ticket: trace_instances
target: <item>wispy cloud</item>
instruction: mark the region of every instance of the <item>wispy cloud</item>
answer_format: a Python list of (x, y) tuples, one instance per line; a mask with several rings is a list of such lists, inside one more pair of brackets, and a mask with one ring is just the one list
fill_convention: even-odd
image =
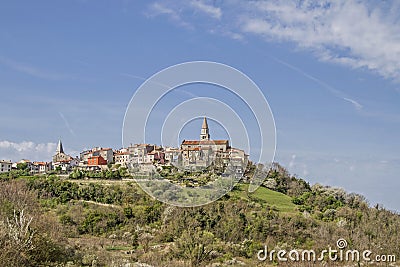
[(149, 6), (149, 10), (145, 14), (149, 17), (154, 17), (158, 16), (163, 15), (167, 16), (169, 19), (180, 26), (191, 29), (194, 27), (189, 23), (184, 20), (180, 14), (178, 9), (171, 8), (164, 4), (159, 2), (155, 2)]
[(43, 161), (41, 160), (50, 161), (52, 156), (55, 152), (56, 148), (56, 143), (35, 143), (31, 141), (23, 141), (18, 143), (5, 140), (1, 140), (0, 143), (0, 159), (4, 159), (11, 160), (14, 162), (18, 161), (23, 158), (28, 159), (34, 161)]
[(59, 73), (58, 73), (45, 69), (26, 63), (2, 57), (0, 57), (0, 63), (14, 70), (37, 78), (49, 80), (62, 80), (69, 79), (73, 76), (65, 74)]
[[(214, 2), (205, 0), (179, 1), (162, 0), (151, 5), (157, 14), (166, 14), (174, 20), (179, 21), (185, 16), (185, 22), (205, 27), (212, 32), (221, 32), (214, 29), (219, 28), (238, 37), (249, 35), (257, 35), (269, 42), (293, 42), (298, 48), (311, 51), (318, 60), (338, 64), (357, 69), (366, 69), (387, 78), (400, 82), (400, 5), (393, 1), (380, 2), (376, 4), (372, 1), (344, 0), (331, 0), (319, 1), (315, 0), (301, 1), (296, 0), (282, 1), (241, 1), (237, 0)], [(199, 11), (218, 20), (203, 21), (197, 21), (194, 15)]]
[[(356, 68), (365, 68), (373, 71), (387, 78), (400, 79), (400, 30), (399, 16), (386, 16), (387, 13), (377, 6), (373, 6), (366, 1), (341, 0), (341, 1), (258, 1), (249, 3), (249, 9), (258, 13), (254, 16), (243, 15), (241, 19), (243, 31), (263, 36), (269, 40), (288, 41), (296, 43), (299, 47), (312, 50), (320, 60), (332, 62)], [(389, 10), (398, 9), (397, 5), (389, 6)]]
[(220, 19), (222, 15), (222, 13), (221, 8), (210, 5), (207, 4), (200, 0), (193, 0), (195, 1), (191, 1), (190, 3), (195, 9), (204, 13), (216, 19)]
[(327, 90), (335, 96), (343, 100), (351, 103), (354, 107), (358, 111), (362, 109), (363, 107), (360, 103), (353, 99), (349, 97), (343, 92), (337, 89), (336, 89), (323, 81), (307, 73), (294, 65), (274, 57), (271, 57), (272, 59), (281, 64), (299, 73), (305, 77), (315, 82)]
[(349, 102), (356, 108), (354, 109), (360, 110), (364, 107), (359, 103), (356, 101), (352, 99), (348, 98), (344, 97), (346, 98), (343, 98), (344, 100)]
[(71, 127), (69, 123), (62, 112), (59, 112), (59, 114), (62, 119), (63, 120), (66, 127), (71, 134), (71, 135), (76, 136), (75, 133)]

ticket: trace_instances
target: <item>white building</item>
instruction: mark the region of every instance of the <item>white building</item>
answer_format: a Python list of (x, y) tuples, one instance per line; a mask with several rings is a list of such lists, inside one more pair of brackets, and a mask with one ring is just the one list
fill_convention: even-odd
[(12, 163), (11, 160), (7, 161), (5, 160), (0, 160), (0, 173), (8, 172), (11, 171), (12, 167)]
[(129, 152), (131, 157), (130, 159), (132, 164), (152, 164), (155, 160), (157, 156), (153, 153), (151, 152), (156, 151), (162, 151), (162, 148), (158, 146), (154, 145), (146, 144), (136, 144), (127, 148)]
[(172, 163), (176, 164), (180, 164), (181, 160), (182, 160), (181, 151), (179, 148), (170, 147), (166, 147), (164, 152), (165, 156), (164, 155), (166, 165), (171, 165)]
[(54, 170), (55, 170), (58, 168), (60, 168), (60, 170), (65, 172), (66, 171), (70, 171), (75, 167), (77, 167), (79, 163), (79, 159), (77, 158), (71, 158), (71, 159), (63, 161), (54, 162), (52, 165)]
[(120, 149), (122, 150), (115, 151), (114, 154), (114, 163), (124, 167), (128, 166), (128, 164), (131, 160), (132, 157), (130, 151), (129, 153), (128, 149)]
[(31, 172), (36, 173), (46, 173), (52, 170), (53, 168), (52, 162), (33, 162), (31, 170)]

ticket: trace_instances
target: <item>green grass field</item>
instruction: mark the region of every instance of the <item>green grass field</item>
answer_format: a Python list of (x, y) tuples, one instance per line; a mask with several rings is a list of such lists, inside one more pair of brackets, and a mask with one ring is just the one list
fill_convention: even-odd
[(271, 190), (264, 187), (259, 187), (255, 192), (251, 193), (248, 192), (248, 184), (238, 184), (237, 186), (238, 188), (231, 192), (230, 191), (230, 196), (240, 198), (245, 200), (252, 199), (263, 205), (268, 205), (275, 208), (280, 212), (287, 213), (293, 213), (297, 212), (296, 205), (292, 203), (292, 198), (282, 193)]
[[(239, 183), (233, 191), (229, 192), (229, 195), (234, 198), (242, 199), (247, 201), (252, 200), (264, 206), (268, 205), (269, 206), (274, 208), (278, 211), (284, 213), (294, 213), (298, 212), (296, 205), (292, 203), (292, 198), (282, 193), (271, 190), (264, 187), (259, 187), (255, 192), (251, 193), (248, 192), (248, 184)], [(102, 185), (119, 184), (123, 185), (127, 183), (127, 181), (115, 180), (108, 181), (98, 180), (70, 180), (76, 182), (89, 183), (98, 182), (102, 184)]]

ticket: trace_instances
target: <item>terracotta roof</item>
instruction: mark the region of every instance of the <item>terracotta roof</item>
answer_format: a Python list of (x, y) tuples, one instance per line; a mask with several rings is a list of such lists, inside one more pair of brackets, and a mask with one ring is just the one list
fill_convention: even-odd
[(212, 144), (210, 145), (214, 144), (219, 145), (223, 144), (227, 144), (228, 142), (228, 140), (210, 140), (208, 141), (201, 141), (200, 143), (201, 145), (206, 144)]
[(184, 140), (182, 143), (182, 145), (220, 145), (227, 144), (228, 142), (228, 140), (208, 140), (204, 141), (194, 140)]
[[(134, 147), (143, 147), (150, 146), (150, 144), (134, 144), (133, 148)], [(132, 146), (131, 145), (131, 147), (132, 147)]]
[(37, 165), (45, 165), (48, 163), (44, 162), (35, 162), (32, 164)]
[(116, 155), (128, 155), (131, 153), (129, 152), (115, 152)]
[(199, 141), (197, 140), (185, 140), (181, 143), (184, 145), (198, 145), (199, 143)]

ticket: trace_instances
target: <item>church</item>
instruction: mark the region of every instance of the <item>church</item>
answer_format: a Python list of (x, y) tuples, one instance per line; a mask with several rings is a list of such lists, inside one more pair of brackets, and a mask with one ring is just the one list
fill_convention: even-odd
[(63, 145), (62, 144), (61, 140), (59, 140), (56, 151), (56, 153), (53, 157), (53, 163), (69, 161), (72, 160), (72, 157), (64, 153)]
[(72, 157), (64, 152), (63, 146), (61, 140), (59, 140), (56, 151), (56, 153), (53, 157), (53, 166), (55, 170), (58, 166), (62, 171), (68, 171), (72, 169), (73, 167), (77, 166), (79, 162), (78, 159)]
[(211, 165), (212, 163), (217, 164), (222, 164), (226, 167), (230, 161), (239, 161), (242, 163), (246, 161), (247, 162), (248, 155), (244, 153), (244, 151), (239, 149), (230, 147), (229, 140), (211, 140), (210, 136), (209, 129), (206, 117), (204, 117), (200, 133), (200, 140), (183, 140), (181, 144), (180, 149), (182, 157), (182, 165), (186, 167), (195, 168), (204, 168)]

